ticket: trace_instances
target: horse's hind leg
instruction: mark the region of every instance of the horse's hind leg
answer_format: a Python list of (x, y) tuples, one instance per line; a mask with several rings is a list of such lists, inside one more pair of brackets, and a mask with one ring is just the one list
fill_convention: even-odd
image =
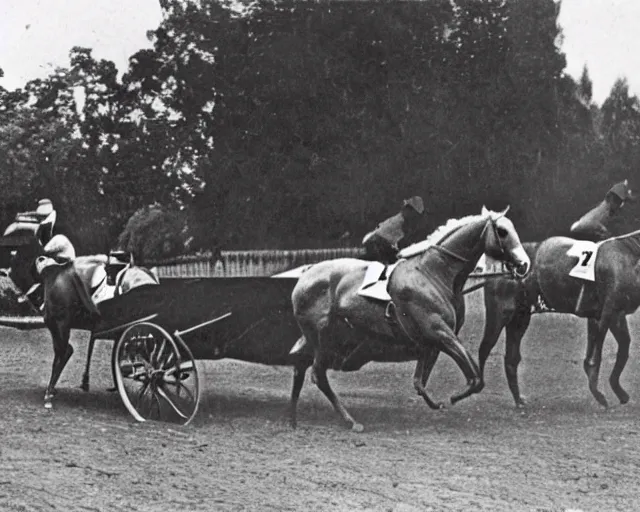
[(329, 366), (327, 359), (329, 356), (325, 347), (323, 346), (326, 341), (328, 328), (327, 324), (318, 326), (317, 330), (305, 328), (301, 325), (303, 332), (307, 339), (315, 341), (314, 346), (314, 359), (312, 367), (312, 380), (316, 385), (328, 399), (336, 411), (346, 423), (350, 425), (352, 430), (356, 432), (363, 432), (363, 426), (355, 421), (353, 417), (348, 412), (330, 386), (326, 373)]
[(626, 316), (622, 312), (616, 321), (612, 322), (609, 328), (618, 343), (618, 349), (615, 363), (610, 378), (610, 384), (612, 389), (618, 398), (621, 404), (626, 404), (629, 400), (629, 395), (622, 387), (619, 380), (628, 360), (629, 355), (630, 337)]
[(314, 361), (313, 370), (313, 380), (317, 386), (329, 400), (334, 408), (347, 424), (351, 425), (351, 430), (355, 432), (361, 432), (365, 429), (362, 424), (356, 422), (343, 405), (338, 397), (332, 389), (329, 383), (326, 372), (326, 368), (320, 365), (316, 365)]
[(54, 357), (52, 365), (52, 370), (50, 380), (45, 392), (44, 403), (45, 408), (52, 408), (52, 399), (55, 394), (55, 387), (63, 370), (73, 353), (73, 348), (69, 343), (70, 329), (67, 324), (62, 325), (57, 322), (53, 322), (49, 327), (52, 336), (54, 352)]
[(81, 388), (83, 391), (88, 392), (89, 390), (89, 381), (90, 367), (92, 355), (95, 343), (95, 338), (92, 333), (89, 342), (87, 352), (87, 358), (85, 368), (82, 379)]
[(434, 402), (429, 396), (426, 391), (426, 384), (433, 368), (437, 360), (440, 351), (436, 347), (432, 346), (427, 348), (417, 362), (414, 374), (414, 387), (419, 395), (424, 399), (428, 406), (432, 409), (440, 409), (444, 408), (444, 404), (441, 402)]
[(608, 407), (607, 401), (604, 395), (598, 390), (598, 382), (602, 353), (604, 339), (608, 329), (602, 327), (602, 323), (594, 319), (588, 319), (588, 341), (586, 354), (583, 366), (588, 379), (589, 389), (596, 400), (604, 407)]
[(518, 378), (518, 367), (521, 360), (521, 341), (529, 325), (531, 317), (530, 312), (522, 310), (516, 313), (512, 319), (507, 325), (506, 330), (506, 347), (504, 361), (504, 367), (508, 385), (516, 405), (516, 407), (525, 407), (525, 400), (520, 394)]
[(297, 426), (297, 406), (300, 394), (303, 387), (307, 369), (309, 368), (310, 364), (306, 362), (300, 362), (294, 366), (294, 372), (290, 406), (290, 426), (295, 429)]

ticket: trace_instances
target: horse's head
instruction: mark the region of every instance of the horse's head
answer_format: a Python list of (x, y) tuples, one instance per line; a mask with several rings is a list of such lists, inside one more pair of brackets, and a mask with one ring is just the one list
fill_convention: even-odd
[(570, 229), (572, 235), (582, 238), (601, 240), (613, 236), (611, 232), (611, 228), (616, 219), (623, 210), (626, 203), (636, 199), (629, 185), (628, 180), (616, 184), (609, 190), (602, 201), (573, 224)]
[(492, 212), (483, 207), (482, 211), (482, 215), (487, 218), (487, 227), (484, 233), (484, 253), (492, 258), (506, 262), (508, 266), (517, 277), (524, 277), (530, 269), (531, 265), (530, 259), (522, 245), (518, 234), (513, 224), (506, 216), (509, 206), (502, 212)]
[(59, 263), (73, 260), (75, 256), (75, 250), (67, 237), (63, 235), (56, 235), (43, 247), (39, 238), (32, 234), (5, 236), (0, 238), (0, 249), (9, 259), (5, 257), (3, 263), (8, 263), (8, 268), (0, 268), (0, 274), (10, 277), (17, 287), (24, 292), (30, 289), (35, 283), (40, 281), (41, 268), (43, 262)]
[(25, 292), (37, 281), (37, 275), (35, 269), (35, 263), (37, 258), (43, 254), (43, 248), (38, 239), (34, 236), (26, 236), (14, 241), (7, 240), (7, 245), (2, 246), (2, 250), (7, 257), (6, 262), (9, 266), (0, 270), (1, 273), (9, 277), (21, 291)]

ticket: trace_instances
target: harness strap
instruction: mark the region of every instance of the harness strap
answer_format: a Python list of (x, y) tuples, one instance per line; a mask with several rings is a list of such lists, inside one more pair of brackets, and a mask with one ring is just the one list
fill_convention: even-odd
[(465, 263), (469, 262), (469, 260), (451, 250), (444, 247), (440, 245), (434, 245), (433, 248), (456, 259)]

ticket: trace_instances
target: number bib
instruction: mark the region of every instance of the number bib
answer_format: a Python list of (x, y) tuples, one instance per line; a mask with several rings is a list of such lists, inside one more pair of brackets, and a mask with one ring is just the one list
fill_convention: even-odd
[(566, 254), (571, 257), (578, 257), (578, 262), (569, 273), (570, 276), (589, 281), (595, 281), (595, 264), (599, 247), (599, 244), (588, 241), (576, 241), (572, 247), (568, 250)]

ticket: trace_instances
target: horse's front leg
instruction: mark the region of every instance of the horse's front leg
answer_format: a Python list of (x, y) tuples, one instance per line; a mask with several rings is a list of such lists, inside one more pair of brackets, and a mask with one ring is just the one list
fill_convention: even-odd
[(461, 392), (451, 397), (450, 401), (453, 404), (473, 394), (480, 392), (484, 386), (483, 380), (478, 366), (468, 351), (461, 343), (451, 328), (441, 317), (434, 315), (430, 315), (430, 317), (425, 325), (429, 326), (429, 331), (425, 337), (429, 341), (433, 340), (439, 349), (451, 357), (459, 367), (467, 379), (467, 387)]
[(92, 332), (89, 342), (87, 352), (87, 356), (84, 373), (83, 374), (81, 386), (80, 386), (83, 391), (88, 392), (89, 390), (90, 368), (91, 360), (95, 342), (95, 338)]
[(451, 357), (459, 367), (467, 379), (467, 388), (460, 393), (452, 396), (450, 400), (452, 404), (482, 390), (484, 385), (478, 366), (468, 351), (460, 342), (453, 329), (440, 314), (431, 312), (425, 308), (407, 304), (399, 312), (399, 317), (404, 319), (403, 324), (407, 333), (419, 346), (419, 350), (427, 350), (431, 347), (438, 349)]
[(515, 302), (515, 298), (510, 296), (505, 298), (499, 295), (495, 285), (486, 286), (484, 292), (485, 314), (485, 324), (483, 337), (480, 344), (478, 353), (480, 370), (483, 378), (486, 362), (493, 349), (497, 343), (502, 331), (512, 318), (514, 313), (513, 303)]
[(506, 327), (506, 347), (504, 361), (504, 368), (508, 384), (517, 408), (521, 408), (525, 406), (526, 402), (520, 393), (518, 375), (518, 367), (521, 360), (521, 341), (530, 323), (531, 315), (529, 311), (523, 310), (519, 310), (513, 317)]
[(417, 392), (425, 401), (431, 409), (440, 409), (444, 408), (444, 403), (433, 401), (426, 392), (426, 385), (431, 372), (437, 360), (439, 353), (437, 347), (432, 346), (427, 348), (418, 360), (416, 366), (413, 379), (414, 387)]
[(52, 408), (52, 399), (55, 394), (55, 387), (63, 370), (73, 353), (73, 348), (69, 343), (70, 329), (67, 324), (60, 324), (57, 322), (53, 322), (49, 325), (49, 329), (52, 336), (54, 352), (54, 358), (52, 364), (52, 369), (50, 379), (47, 387), (45, 391), (44, 402), (44, 406), (48, 409)]

